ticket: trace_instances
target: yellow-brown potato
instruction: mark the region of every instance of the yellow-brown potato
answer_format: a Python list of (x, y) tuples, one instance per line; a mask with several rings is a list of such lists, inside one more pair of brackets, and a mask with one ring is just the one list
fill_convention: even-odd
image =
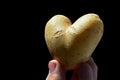
[(45, 37), (46, 43), (51, 54), (53, 58), (58, 60), (63, 66), (66, 70), (72, 70), (76, 68), (77, 68), (77, 66), (89, 60), (93, 52), (97, 46), (101, 39), (103, 34), (103, 23), (102, 21), (97, 14), (91, 13), (84, 15), (81, 17), (76, 21), (72, 24), (70, 20), (68, 18), (63, 15), (56, 15), (51, 18), (47, 23), (45, 27)]

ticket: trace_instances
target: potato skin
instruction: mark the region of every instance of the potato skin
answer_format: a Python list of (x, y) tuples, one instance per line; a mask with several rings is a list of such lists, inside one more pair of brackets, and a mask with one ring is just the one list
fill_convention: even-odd
[(93, 52), (97, 46), (101, 39), (103, 34), (103, 23), (102, 21), (97, 14), (91, 13), (84, 15), (77, 20), (72, 24), (70, 20), (65, 16), (63, 15), (56, 15), (51, 18), (47, 23), (45, 27), (45, 37), (46, 43), (51, 54), (53, 58), (58, 60), (64, 67), (67, 70), (72, 70), (76, 68), (82, 63), (83, 63), (89, 60)]

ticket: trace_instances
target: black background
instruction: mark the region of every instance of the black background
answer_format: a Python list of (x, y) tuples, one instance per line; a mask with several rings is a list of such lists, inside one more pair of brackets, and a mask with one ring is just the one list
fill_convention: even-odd
[(4, 36), (5, 42), (2, 44), (4, 44), (5, 50), (2, 51), (4, 58), (2, 61), (4, 63), (3, 67), (6, 69), (2, 69), (3, 71), (3, 75), (5, 72), (6, 76), (3, 78), (6, 79), (6, 78), (10, 79), (35, 80), (45, 80), (46, 77), (48, 73), (48, 66), (47, 68), (48, 63), (52, 58), (47, 48), (44, 37), (44, 31), (46, 23), (50, 18), (57, 14), (62, 14), (66, 16), (73, 22), (81, 16), (88, 13), (94, 13), (98, 14), (103, 21), (104, 25), (104, 34), (101, 40), (101, 41), (94, 52), (92, 56), (94, 59), (98, 67), (98, 80), (108, 80), (109, 78), (114, 79), (112, 80), (118, 79), (118, 62), (117, 62), (119, 58), (117, 58), (117, 56), (119, 52), (117, 52), (118, 40), (118, 35), (119, 31), (118, 26), (114, 25), (117, 24), (116, 16), (118, 12), (116, 5), (117, 5), (115, 1), (111, 0), (107, 1), (103, 0), (95, 0), (97, 1), (89, 0), (82, 0), (74, 1), (76, 0), (70, 1), (59, 1), (55, 0), (49, 1), (45, 0), (47, 1), (40, 1), (36, 2), (31, 1), (27, 2), (7, 2), (3, 7), (2, 5), (3, 11), (3, 15), (4, 13), (3, 19), (7, 20), (4, 25), (5, 30), (2, 34), (6, 35)]

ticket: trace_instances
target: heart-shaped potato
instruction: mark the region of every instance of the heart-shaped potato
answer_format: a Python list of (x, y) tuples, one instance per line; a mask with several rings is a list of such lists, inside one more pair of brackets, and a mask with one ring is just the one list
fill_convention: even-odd
[(76, 68), (77, 68), (77, 66), (89, 60), (93, 52), (97, 46), (101, 39), (103, 34), (103, 23), (102, 21), (97, 14), (92, 13), (84, 15), (81, 17), (76, 21), (72, 24), (70, 20), (66, 17), (63, 15), (56, 15), (51, 18), (47, 23), (45, 29), (45, 37), (46, 43), (51, 54), (53, 58), (58, 60), (63, 66), (65, 69), (66, 70), (72, 70)]

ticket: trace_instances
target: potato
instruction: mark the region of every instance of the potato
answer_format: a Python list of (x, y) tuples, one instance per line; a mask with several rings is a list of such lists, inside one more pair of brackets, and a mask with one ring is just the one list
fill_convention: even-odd
[(81, 17), (76, 21), (72, 24), (71, 22), (66, 16), (62, 15), (56, 15), (51, 18), (47, 23), (45, 27), (45, 40), (51, 55), (52, 55), (52, 57), (60, 62), (63, 66), (65, 70), (73, 70), (77, 68), (80, 64), (85, 62), (89, 60), (93, 52), (97, 46), (101, 39), (103, 34), (103, 23), (102, 21), (97, 14), (91, 13), (87, 14), (86, 14)]

